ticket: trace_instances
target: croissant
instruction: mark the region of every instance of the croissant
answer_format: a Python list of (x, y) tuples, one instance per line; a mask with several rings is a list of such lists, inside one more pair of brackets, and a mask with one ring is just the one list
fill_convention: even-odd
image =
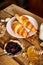
[(26, 38), (30, 36), (29, 35), (28, 33), (21, 24), (20, 22), (16, 21), (14, 21), (12, 25), (12, 29), (14, 30), (14, 33), (18, 34)]
[(37, 32), (36, 28), (35, 28), (26, 16), (21, 16), (17, 14), (15, 14), (16, 19), (24, 26), (28, 29), (34, 32)]

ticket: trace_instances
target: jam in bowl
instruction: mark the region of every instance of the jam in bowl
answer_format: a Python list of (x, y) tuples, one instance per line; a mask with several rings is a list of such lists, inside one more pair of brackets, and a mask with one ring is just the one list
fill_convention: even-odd
[(4, 53), (5, 51), (8, 55), (15, 56), (16, 56), (22, 52), (23, 48), (23, 47), (19, 41), (15, 40), (11, 40), (5, 44), (4, 49)]

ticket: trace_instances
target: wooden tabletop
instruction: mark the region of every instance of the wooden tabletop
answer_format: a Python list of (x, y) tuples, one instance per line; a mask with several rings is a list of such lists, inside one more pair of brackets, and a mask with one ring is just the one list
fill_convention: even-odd
[[(34, 17), (37, 21), (39, 25), (40, 27), (40, 25), (43, 21), (43, 18), (40, 17), (28, 11), (23, 9), (24, 8), (19, 7), (16, 5), (13, 4), (4, 9), (0, 11), (0, 19), (4, 19), (8, 17), (12, 18), (10, 17), (12, 17), (17, 13), (22, 15), (23, 14), (24, 14)], [(0, 54), (2, 53), (3, 49), (2, 50), (3, 46), (4, 44), (11, 39), (16, 39), (20, 41), (26, 49), (28, 47), (31, 45), (35, 45), (36, 47), (41, 49), (40, 44), (41, 40), (40, 42), (39, 38), (38, 34), (39, 36), (39, 32), (33, 36), (27, 39), (19, 39), (11, 37), (7, 32), (6, 32), (5, 36), (2, 38), (0, 38), (0, 46), (1, 48), (2, 47), (1, 49), (0, 47)], [(1, 56), (0, 59), (0, 65), (29, 65), (27, 62), (26, 58), (23, 58), (20, 54), (18, 57), (14, 58), (9, 57), (8, 55), (3, 55), (5, 56)], [(25, 62), (24, 63), (24, 61), (25, 61)]]

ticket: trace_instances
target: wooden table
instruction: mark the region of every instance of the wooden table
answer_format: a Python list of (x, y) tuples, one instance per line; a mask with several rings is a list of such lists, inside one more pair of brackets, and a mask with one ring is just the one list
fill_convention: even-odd
[[(37, 21), (39, 25), (40, 27), (40, 25), (43, 21), (43, 19), (40, 17), (32, 13), (21, 8), (13, 4), (9, 6), (1, 11), (0, 12), (0, 19), (4, 19), (8, 17), (12, 18), (10, 17), (12, 17), (17, 13), (22, 15), (23, 14), (24, 14), (34, 17)], [(4, 44), (11, 39), (16, 39), (20, 41), (23, 45), (25, 48), (25, 49), (29, 47), (31, 45), (35, 45), (37, 48), (42, 49), (40, 46), (40, 42), (41, 42), (39, 39), (38, 34), (39, 36), (39, 32), (33, 36), (25, 40), (26, 39), (19, 39), (11, 37), (7, 32), (6, 30), (6, 33), (4, 37), (2, 38), (0, 38), (0, 48), (1, 46), (0, 51), (0, 55), (3, 51), (3, 49), (2, 49)], [(29, 65), (27, 62), (26, 58), (23, 58), (22, 55), (17, 56), (19, 57), (12, 58), (7, 55), (3, 55), (5, 56), (1, 56), (0, 59), (0, 65)]]

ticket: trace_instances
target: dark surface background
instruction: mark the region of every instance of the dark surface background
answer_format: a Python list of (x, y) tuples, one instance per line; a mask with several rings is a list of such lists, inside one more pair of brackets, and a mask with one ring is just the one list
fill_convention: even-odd
[(21, 7), (37, 15), (43, 18), (43, 0), (0, 0), (0, 10), (1, 10), (10, 5), (11, 4), (16, 4)]

